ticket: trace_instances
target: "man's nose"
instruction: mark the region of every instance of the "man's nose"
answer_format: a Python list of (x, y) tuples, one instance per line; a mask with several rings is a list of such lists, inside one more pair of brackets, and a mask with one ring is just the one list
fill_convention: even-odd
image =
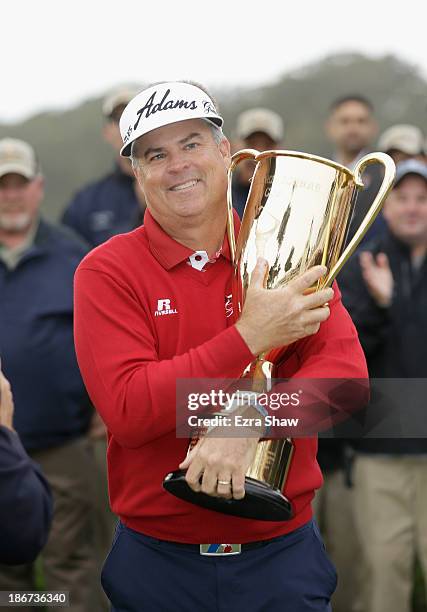
[(418, 213), (419, 208), (419, 204), (417, 200), (415, 199), (410, 199), (409, 201), (408, 199), (407, 212), (408, 212), (412, 214), (417, 213)]
[(170, 154), (168, 160), (168, 171), (174, 174), (180, 172), (184, 169), (188, 168), (189, 164), (189, 160), (185, 153), (180, 151), (181, 152), (175, 152)]

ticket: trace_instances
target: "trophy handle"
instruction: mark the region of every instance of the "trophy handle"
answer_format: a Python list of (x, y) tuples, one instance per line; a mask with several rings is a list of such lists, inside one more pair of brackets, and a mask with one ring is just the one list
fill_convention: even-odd
[(373, 163), (381, 163), (384, 167), (385, 172), (383, 180), (378, 192), (369, 210), (352, 239), (343, 252), (338, 260), (329, 273), (326, 279), (322, 284), (321, 288), (330, 286), (346, 262), (354, 252), (371, 225), (380, 211), (384, 201), (392, 187), (395, 176), (396, 169), (395, 164), (390, 156), (381, 152), (375, 152), (367, 155), (360, 159), (354, 170), (355, 182), (358, 188), (364, 187), (361, 177), (363, 170), (369, 165)]
[(236, 241), (234, 229), (233, 207), (232, 198), (232, 174), (237, 165), (242, 161), (247, 159), (251, 159), (255, 161), (260, 152), (253, 149), (242, 149), (234, 154), (231, 159), (231, 162), (228, 171), (227, 205), (227, 230), (230, 249), (231, 261), (235, 264)]

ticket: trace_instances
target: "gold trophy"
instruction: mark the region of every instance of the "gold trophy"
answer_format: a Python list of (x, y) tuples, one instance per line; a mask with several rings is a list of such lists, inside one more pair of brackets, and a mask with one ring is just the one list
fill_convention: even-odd
[[(228, 175), (228, 235), (234, 271), (233, 282), (233, 302), (236, 319), (240, 315), (253, 270), (259, 257), (266, 259), (270, 267), (264, 285), (269, 290), (282, 286), (314, 265), (325, 265), (329, 272), (309, 290), (314, 291), (330, 286), (375, 219), (392, 186), (395, 174), (395, 165), (391, 157), (381, 152), (365, 155), (357, 164), (353, 172), (341, 165), (325, 158), (301, 152), (280, 150), (263, 152), (247, 149), (233, 155)], [(289, 438), (260, 441), (252, 464), (246, 474), (244, 500), (226, 499), (193, 492), (186, 484), (184, 472), (178, 471), (168, 475), (164, 482), (166, 490), (188, 501), (213, 510), (242, 517), (271, 521), (288, 520), (293, 516), (292, 503), (284, 496), (283, 492), (293, 452), (293, 441)], [(377, 195), (363, 221), (348, 245), (344, 248), (358, 191), (364, 187), (361, 176), (365, 168), (374, 162), (384, 165), (384, 177)], [(231, 191), (233, 169), (242, 161), (252, 159), (256, 164), (237, 241), (235, 237)], [(281, 351), (276, 350), (260, 355), (248, 369), (251, 377), (253, 391), (262, 392), (269, 389), (269, 379), (277, 357)]]

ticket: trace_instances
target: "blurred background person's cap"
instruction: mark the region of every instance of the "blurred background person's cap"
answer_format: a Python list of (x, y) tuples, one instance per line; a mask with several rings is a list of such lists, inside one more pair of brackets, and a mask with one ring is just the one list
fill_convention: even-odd
[(395, 179), (394, 186), (395, 187), (400, 183), (402, 179), (409, 175), (415, 175), (419, 176), (423, 178), (427, 181), (427, 165), (419, 160), (415, 159), (408, 159), (397, 164), (396, 169), (396, 175)]
[(276, 113), (266, 108), (255, 108), (243, 112), (238, 116), (236, 124), (236, 137), (242, 140), (244, 140), (254, 133), (261, 132), (267, 134), (274, 142), (280, 142), (284, 136), (284, 126), (282, 118)]
[(30, 180), (34, 178), (39, 173), (39, 168), (36, 156), (33, 148), (27, 143), (21, 140), (9, 138), (0, 139), (0, 177), (8, 174), (15, 173), (21, 175)]
[[(141, 88), (130, 85), (122, 85), (111, 90), (105, 97), (102, 104), (102, 113), (106, 119), (114, 118), (115, 111), (118, 109), (123, 110), (127, 105), (139, 92)], [(117, 121), (121, 118), (117, 117)]]
[(383, 132), (378, 142), (378, 146), (381, 151), (387, 152), (395, 150), (412, 156), (422, 153), (424, 146), (424, 138), (423, 134), (419, 128), (413, 125), (407, 124), (399, 124), (392, 126)]

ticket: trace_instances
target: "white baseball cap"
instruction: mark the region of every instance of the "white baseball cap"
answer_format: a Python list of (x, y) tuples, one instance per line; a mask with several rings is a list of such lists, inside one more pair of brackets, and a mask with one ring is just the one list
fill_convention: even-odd
[(238, 138), (244, 140), (252, 134), (259, 132), (266, 133), (274, 142), (280, 142), (284, 136), (284, 127), (282, 118), (278, 114), (271, 110), (266, 108), (253, 108), (243, 112), (238, 116), (236, 124), (236, 133)]
[(422, 177), (427, 183), (427, 164), (424, 163), (416, 159), (408, 159), (401, 162), (396, 165), (396, 173), (394, 185), (395, 188), (402, 180), (404, 178), (409, 175), (416, 175)]
[(105, 97), (102, 104), (102, 109), (103, 115), (107, 118), (111, 116), (114, 110), (119, 106), (124, 106), (128, 104), (132, 98), (136, 96), (140, 89), (135, 86), (129, 85), (123, 85), (116, 87), (108, 92)]
[(408, 124), (396, 124), (384, 131), (378, 142), (378, 148), (382, 151), (390, 151), (394, 149), (402, 152), (408, 155), (416, 155), (422, 152), (424, 137), (422, 131), (416, 126)]
[(131, 144), (140, 137), (151, 131), (169, 124), (191, 119), (204, 119), (209, 121), (221, 128), (223, 124), (223, 118), (218, 114), (213, 101), (205, 91), (195, 85), (183, 82), (165, 82), (150, 87), (137, 94), (129, 103), (124, 110), (120, 119), (120, 130), (123, 142), (123, 146), (120, 152), (122, 156), (129, 157), (131, 152)]
[(23, 176), (29, 180), (32, 180), (38, 174), (39, 168), (36, 156), (33, 148), (27, 143), (21, 140), (10, 138), (5, 138), (0, 141), (0, 177), (11, 173), (15, 173)]

